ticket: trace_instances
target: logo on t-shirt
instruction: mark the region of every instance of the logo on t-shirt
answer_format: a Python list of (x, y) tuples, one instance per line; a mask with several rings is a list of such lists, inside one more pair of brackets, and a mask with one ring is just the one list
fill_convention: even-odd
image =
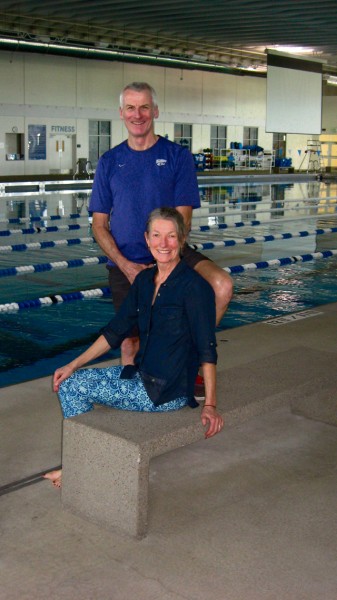
[(162, 166), (166, 166), (164, 165), (168, 162), (167, 161), (166, 159), (157, 159), (156, 161), (156, 165), (160, 167)]

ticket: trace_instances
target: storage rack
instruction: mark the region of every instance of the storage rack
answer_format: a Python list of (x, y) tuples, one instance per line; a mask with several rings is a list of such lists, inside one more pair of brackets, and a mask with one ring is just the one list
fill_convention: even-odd
[(270, 150), (266, 150), (254, 153), (247, 149), (227, 149), (220, 151), (219, 164), (219, 169), (228, 169), (243, 170), (269, 170), (270, 172), (275, 165), (275, 153)]

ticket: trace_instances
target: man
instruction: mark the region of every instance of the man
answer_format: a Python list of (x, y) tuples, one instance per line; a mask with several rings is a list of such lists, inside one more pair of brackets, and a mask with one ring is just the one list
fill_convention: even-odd
[[(120, 97), (120, 116), (128, 130), (128, 139), (105, 153), (100, 159), (97, 167), (89, 209), (93, 214), (93, 232), (96, 240), (108, 258), (109, 280), (115, 309), (118, 309), (125, 297), (131, 284), (138, 273), (152, 264), (153, 260), (145, 244), (144, 232), (148, 215), (155, 207), (170, 206), (176, 208), (183, 216), (187, 232), (191, 229), (192, 209), (200, 206), (200, 201), (195, 167), (192, 155), (187, 149), (155, 134), (154, 121), (159, 115), (155, 91), (149, 84), (136, 82), (125, 86)], [(229, 275), (206, 257), (187, 246), (184, 251), (184, 260), (211, 284), (214, 290), (216, 298), (216, 313), (217, 323), (220, 321), (232, 296), (232, 281)], [(136, 335), (124, 341), (121, 348), (122, 364), (131, 364), (138, 348), (138, 339)]]

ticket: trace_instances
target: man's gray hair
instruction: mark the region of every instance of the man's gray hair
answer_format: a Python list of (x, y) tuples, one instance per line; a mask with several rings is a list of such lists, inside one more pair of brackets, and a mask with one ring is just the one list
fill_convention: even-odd
[(122, 108), (123, 107), (124, 95), (126, 91), (144, 92), (145, 91), (150, 93), (154, 107), (158, 107), (157, 96), (155, 91), (154, 88), (147, 83), (145, 82), (133, 82), (124, 87), (120, 95), (120, 108)]

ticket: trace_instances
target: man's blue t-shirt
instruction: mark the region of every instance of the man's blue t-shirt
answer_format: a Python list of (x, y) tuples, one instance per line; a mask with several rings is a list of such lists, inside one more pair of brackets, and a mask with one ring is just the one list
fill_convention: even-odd
[[(125, 141), (102, 155), (98, 163), (94, 181), (89, 211), (110, 214), (110, 227), (111, 233), (121, 253), (128, 259), (137, 263), (149, 263), (152, 259), (145, 242), (144, 233), (149, 213), (156, 208), (163, 207), (191, 206), (195, 209), (201, 205), (194, 162), (190, 150), (159, 136), (158, 141), (149, 149), (142, 151), (132, 150)], [(110, 260), (108, 264), (113, 264)]]

